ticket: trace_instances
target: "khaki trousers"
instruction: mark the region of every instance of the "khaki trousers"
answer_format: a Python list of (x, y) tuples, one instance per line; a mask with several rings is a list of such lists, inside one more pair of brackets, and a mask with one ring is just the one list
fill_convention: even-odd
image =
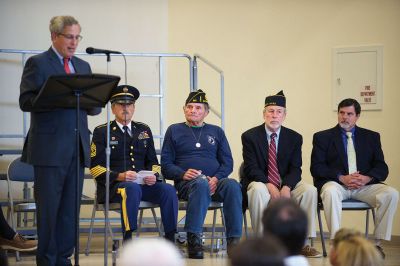
[(398, 201), (399, 195), (397, 190), (385, 184), (374, 184), (365, 186), (355, 190), (350, 190), (336, 182), (332, 181), (325, 183), (321, 190), (321, 197), (324, 207), (325, 218), (330, 232), (330, 238), (333, 239), (335, 234), (341, 227), (342, 205), (342, 201), (348, 199), (356, 199), (367, 203), (376, 209), (375, 226), (374, 234), (376, 239), (391, 240), (392, 225)]
[[(262, 217), (264, 209), (266, 208), (271, 198), (265, 183), (259, 182), (251, 182), (247, 188), (248, 204), (249, 212), (250, 210), (251, 224), (255, 235), (261, 236), (263, 233)], [(296, 186), (291, 192), (291, 197), (298, 202), (301, 208), (306, 212), (308, 220), (308, 237), (311, 238), (316, 237), (316, 220), (315, 222), (317, 203), (317, 189), (313, 186), (304, 182), (300, 181)]]

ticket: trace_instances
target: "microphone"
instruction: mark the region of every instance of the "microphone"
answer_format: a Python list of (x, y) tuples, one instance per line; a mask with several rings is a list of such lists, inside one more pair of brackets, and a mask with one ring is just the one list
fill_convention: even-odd
[(87, 47), (89, 48), (86, 48), (86, 53), (89, 54), (107, 54), (105, 55), (114, 54), (122, 54), (121, 52), (117, 51), (108, 50), (95, 48), (91, 47)]

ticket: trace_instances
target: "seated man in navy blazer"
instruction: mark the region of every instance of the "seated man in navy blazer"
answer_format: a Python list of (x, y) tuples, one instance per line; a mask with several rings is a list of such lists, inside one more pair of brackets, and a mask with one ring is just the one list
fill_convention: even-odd
[(398, 191), (382, 182), (388, 177), (388, 167), (384, 160), (379, 133), (359, 127), (355, 125), (361, 114), (361, 105), (354, 99), (344, 99), (339, 103), (337, 111), (338, 119), (338, 124), (333, 128), (315, 133), (313, 139), (313, 147), (311, 159), (311, 172), (316, 186), (320, 194), (324, 208), (325, 216), (332, 240), (340, 227), (342, 207), (342, 200), (355, 199), (363, 201), (377, 208), (375, 222), (375, 235), (377, 248), (384, 257), (383, 251), (380, 245), (381, 240), (391, 240), (392, 224), (398, 201)]
[[(317, 205), (317, 191), (315, 187), (311, 185), (301, 181), (302, 153), (301, 155), (302, 136), (298, 133), (281, 125), (286, 117), (286, 99), (282, 90), (278, 94), (266, 97), (263, 111), (264, 123), (260, 125), (250, 129), (242, 134), (243, 153), (244, 165), (244, 178), (241, 180), (244, 197), (244, 203), (248, 199), (248, 206), (250, 213), (252, 227), (255, 233), (261, 236), (263, 231), (261, 219), (264, 210), (270, 201), (281, 197), (292, 198), (300, 204), (301, 208), (306, 211), (308, 220), (308, 238), (316, 237), (315, 222), (315, 217)], [(307, 243), (302, 250), (302, 255), (309, 257), (321, 257), (320, 253), (309, 245)]]

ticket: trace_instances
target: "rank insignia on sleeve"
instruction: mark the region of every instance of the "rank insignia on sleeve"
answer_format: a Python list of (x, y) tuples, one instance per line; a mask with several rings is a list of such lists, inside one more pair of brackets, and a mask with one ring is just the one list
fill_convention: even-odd
[(96, 155), (96, 146), (93, 142), (91, 145), (91, 157), (95, 157)]

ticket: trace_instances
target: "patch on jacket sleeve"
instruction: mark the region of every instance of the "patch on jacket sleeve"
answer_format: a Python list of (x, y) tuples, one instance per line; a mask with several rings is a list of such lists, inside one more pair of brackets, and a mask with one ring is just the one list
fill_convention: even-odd
[(96, 146), (92, 141), (91, 148), (91, 158), (95, 157), (96, 155)]

